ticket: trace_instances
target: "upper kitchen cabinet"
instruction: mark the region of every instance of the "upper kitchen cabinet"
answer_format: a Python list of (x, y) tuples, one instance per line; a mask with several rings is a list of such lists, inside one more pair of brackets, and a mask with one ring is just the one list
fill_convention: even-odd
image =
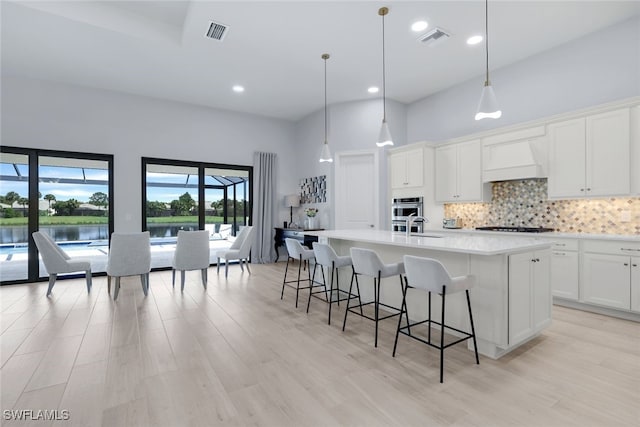
[(437, 147), (435, 151), (435, 196), (437, 202), (466, 202), (483, 201), (483, 189), (481, 159), (482, 150), (481, 141), (478, 139), (464, 142)]
[(422, 146), (411, 146), (411, 148), (400, 147), (399, 149), (390, 152), (389, 157), (389, 172), (392, 189), (415, 188), (420, 188), (424, 186), (424, 150)]
[(631, 191), (633, 194), (640, 195), (640, 167), (636, 167), (640, 164), (640, 104), (631, 108), (631, 165), (635, 165), (631, 169)]
[(550, 124), (548, 130), (550, 144), (549, 151), (549, 169), (548, 192), (549, 198), (583, 197), (621, 195), (630, 194), (630, 112), (629, 107), (581, 118)]

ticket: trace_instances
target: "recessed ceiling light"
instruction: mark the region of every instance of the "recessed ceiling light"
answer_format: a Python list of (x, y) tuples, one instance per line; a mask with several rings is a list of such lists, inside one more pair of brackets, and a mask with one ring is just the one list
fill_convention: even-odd
[(417, 32), (423, 31), (424, 30), (428, 27), (428, 23), (425, 21), (415, 21), (411, 26), (412, 31)]
[(472, 45), (478, 44), (483, 41), (483, 36), (479, 35), (475, 35), (467, 39), (467, 44)]
[(233, 91), (237, 93), (241, 93), (245, 91), (245, 88), (243, 86), (239, 85), (234, 85), (232, 88)]
[(379, 92), (379, 88), (375, 86), (371, 86), (373, 87), (369, 87), (368, 90), (369, 93), (374, 94)]

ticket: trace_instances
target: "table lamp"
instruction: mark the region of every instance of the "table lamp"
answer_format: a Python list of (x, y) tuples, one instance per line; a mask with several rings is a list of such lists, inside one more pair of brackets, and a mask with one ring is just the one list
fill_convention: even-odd
[(292, 217), (293, 211), (293, 207), (299, 207), (300, 205), (300, 196), (297, 194), (293, 194), (285, 196), (285, 206), (289, 207), (290, 209), (290, 218), (289, 227), (293, 227), (293, 221)]

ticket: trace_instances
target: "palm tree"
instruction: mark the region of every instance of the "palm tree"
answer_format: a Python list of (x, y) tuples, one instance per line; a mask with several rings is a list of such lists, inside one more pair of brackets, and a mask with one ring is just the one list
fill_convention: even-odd
[(51, 194), (46, 194), (44, 197), (44, 199), (48, 201), (48, 208), (47, 215), (50, 215), (51, 207), (51, 203), (52, 201), (56, 201), (56, 199), (55, 195)]
[(5, 200), (8, 205), (13, 206), (14, 202), (18, 201), (20, 199), (20, 195), (12, 190), (5, 195)]

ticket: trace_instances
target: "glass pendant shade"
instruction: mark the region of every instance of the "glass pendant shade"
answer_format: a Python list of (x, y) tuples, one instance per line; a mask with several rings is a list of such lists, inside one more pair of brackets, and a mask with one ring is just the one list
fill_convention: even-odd
[(481, 96), (476, 115), (475, 116), (475, 120), (480, 120), (485, 118), (489, 118), (496, 119), (500, 117), (502, 113), (498, 106), (495, 94), (493, 88), (490, 83), (487, 82), (483, 88)]
[(393, 142), (391, 136), (388, 125), (385, 119), (384, 121), (383, 119), (378, 139), (378, 142), (375, 144), (379, 147), (388, 146), (392, 146)]
[(333, 158), (332, 158), (329, 146), (327, 141), (325, 140), (322, 147), (319, 162), (333, 162)]

